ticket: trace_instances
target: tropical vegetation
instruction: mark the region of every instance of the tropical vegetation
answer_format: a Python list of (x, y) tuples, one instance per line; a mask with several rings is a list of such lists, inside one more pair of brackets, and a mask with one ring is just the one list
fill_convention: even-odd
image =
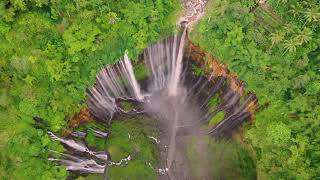
[[(91, 87), (95, 80), (95, 75), (103, 65), (113, 63), (126, 52), (131, 58), (136, 59), (139, 53), (151, 43), (166, 35), (171, 34), (175, 29), (176, 14), (179, 8), (177, 1), (173, 0), (135, 0), (131, 1), (95, 0), (86, 1), (78, 0), (0, 0), (0, 163), (0, 179), (65, 179), (69, 174), (64, 168), (56, 166), (47, 160), (49, 149), (63, 152), (63, 147), (57, 143), (52, 143), (45, 130), (62, 133), (68, 128), (68, 122), (76, 112), (85, 106), (86, 88)], [(34, 128), (35, 119), (43, 119), (44, 128)]]
[[(52, 142), (46, 132), (50, 131), (61, 134), (66, 133), (73, 129), (68, 123), (80, 109), (86, 108), (86, 89), (92, 87), (95, 81), (95, 74), (106, 64), (115, 63), (125, 52), (133, 59), (137, 59), (142, 50), (152, 43), (177, 31), (175, 24), (180, 8), (179, 0), (0, 0), (0, 179), (64, 179), (72, 177), (76, 178), (63, 168), (47, 160), (50, 150), (64, 152), (64, 147), (56, 142)], [(190, 146), (187, 150), (189, 161), (193, 163), (202, 160), (212, 167), (212, 171), (219, 171), (214, 176), (218, 179), (229, 167), (233, 172), (224, 177), (235, 179), (241, 175), (241, 179), (316, 179), (320, 177), (320, 26), (320, 2), (316, 0), (270, 0), (266, 2), (254, 0), (209, 0), (205, 14), (189, 35), (189, 39), (224, 64), (246, 84), (246, 90), (255, 93), (259, 100), (259, 110), (250, 122), (245, 124), (242, 129), (244, 136), (240, 142), (230, 142), (218, 141), (205, 137), (201, 140), (211, 144), (208, 150), (210, 156), (202, 157), (194, 139), (190, 138)], [(155, 179), (157, 174), (144, 162), (149, 161), (153, 167), (158, 163), (157, 148), (142, 134), (158, 132), (149, 124), (139, 124), (135, 118), (116, 122), (104, 129), (113, 133), (109, 141), (104, 141), (89, 134), (86, 139), (90, 147), (100, 150), (107, 149), (115, 159), (119, 160), (130, 153), (136, 154), (138, 158), (125, 168), (114, 167), (108, 172), (111, 179)], [(150, 73), (143, 65), (137, 64), (134, 68), (137, 79), (143, 79)], [(210, 120), (210, 127), (223, 119), (224, 114), (220, 113)], [(201, 178), (201, 166), (193, 168), (194, 178)], [(222, 153), (223, 164), (215, 166), (218, 158), (218, 153)], [(124, 103), (120, 105), (126, 110), (132, 108), (132, 104)], [(201, 69), (194, 67), (194, 74), (199, 75), (204, 74)], [(80, 128), (101, 126), (89, 123)], [(128, 133), (136, 140), (128, 142)], [(217, 99), (212, 99), (211, 103), (217, 103)], [(221, 146), (230, 148), (225, 151)], [(98, 179), (92, 176), (87, 178)], [(142, 119), (147, 117), (136, 117)]]
[(246, 83), (246, 90), (256, 93), (258, 97), (260, 109), (253, 120), (252, 124), (245, 126), (245, 140), (256, 161), (258, 179), (315, 179), (320, 177), (320, 125), (320, 104), (320, 75), (319, 71), (320, 53), (320, 1), (312, 0), (301, 1), (297, 0), (288, 1), (284, 0), (270, 0), (260, 6), (256, 0), (244, 0), (240, 1), (228, 0), (211, 0), (208, 5), (207, 13), (191, 35), (191, 39), (215, 57), (224, 63)]

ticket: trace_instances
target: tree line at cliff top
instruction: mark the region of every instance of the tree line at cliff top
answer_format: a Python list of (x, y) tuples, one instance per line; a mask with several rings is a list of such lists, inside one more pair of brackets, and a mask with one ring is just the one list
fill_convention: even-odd
[[(230, 0), (218, 0), (209, 2), (205, 16), (191, 35), (191, 39), (215, 57), (224, 63), (246, 83), (246, 90), (256, 93), (259, 99), (260, 111), (255, 116), (253, 124), (245, 127), (245, 141), (256, 160), (258, 179), (313, 179), (320, 176), (320, 103), (320, 47), (320, 2), (315, 0), (298, 1), (272, 0), (263, 5), (257, 6), (257, 0), (244, 0), (240, 1)], [(275, 26), (276, 21), (281, 21), (281, 25)]]
[(85, 89), (94, 83), (97, 71), (105, 64), (114, 63), (126, 50), (131, 58), (137, 58), (138, 54), (152, 42), (155, 42), (162, 37), (172, 33), (175, 29), (176, 12), (180, 8), (176, 0), (114, 1), (90, 0), (92, 1), (70, 0), (65, 1), (59, 0), (5, 0), (0, 2), (0, 160), (0, 177), (6, 179), (64, 179), (69, 175), (64, 168), (57, 167), (47, 160), (48, 154), (48, 149), (63, 151), (63, 147), (56, 143), (52, 143), (44, 130), (32, 128), (33, 117), (38, 117), (44, 120), (47, 129), (56, 132), (61, 132), (67, 125), (68, 120), (85, 105), (86, 94)]
[[(177, 0), (113, 1), (96, 0), (88, 1), (30, 0), (5, 0), (0, 2), (0, 173), (0, 177), (7, 179), (65, 179), (69, 174), (64, 168), (60, 168), (47, 161), (48, 149), (63, 151), (63, 147), (56, 143), (52, 143), (44, 131), (32, 127), (33, 117), (42, 118), (48, 126), (44, 127), (55, 132), (62, 132), (68, 120), (85, 105), (85, 89), (94, 83), (96, 73), (102, 65), (115, 62), (126, 50), (131, 58), (135, 58), (147, 46), (174, 31), (177, 12), (179, 6)], [(253, 124), (245, 126), (245, 142), (256, 162), (258, 179), (312, 179), (320, 176), (320, 124), (319, 105), (320, 97), (319, 52), (320, 22), (319, 1), (313, 0), (299, 1), (273, 0), (267, 1), (274, 14), (262, 11), (259, 17), (253, 13), (258, 3), (254, 0), (216, 0), (208, 2), (206, 14), (190, 35), (192, 40), (221, 61), (227, 64), (230, 70), (237, 73), (240, 79), (246, 82), (246, 89), (257, 94), (261, 110), (257, 113)], [(270, 33), (270, 28), (258, 27), (259, 23), (270, 22), (272, 27), (273, 16), (278, 16), (282, 23)]]

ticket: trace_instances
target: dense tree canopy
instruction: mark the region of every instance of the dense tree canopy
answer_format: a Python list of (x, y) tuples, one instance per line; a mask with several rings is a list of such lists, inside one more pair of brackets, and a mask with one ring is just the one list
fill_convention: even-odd
[(113, 63), (127, 51), (130, 57), (136, 58), (143, 48), (165, 35), (174, 32), (176, 12), (179, 8), (177, 1), (155, 0), (113, 1), (91, 0), (87, 1), (75, 0), (1, 0), (0, 5), (0, 162), (0, 177), (6, 179), (64, 179), (67, 175), (66, 170), (54, 166), (46, 160), (48, 149), (61, 149), (61, 145), (49, 143), (49, 138), (43, 130), (32, 128), (33, 118), (38, 117), (43, 119), (51, 131), (62, 131), (71, 116), (85, 105), (85, 89), (94, 82), (96, 73), (104, 64)]
[[(113, 63), (126, 52), (131, 58), (136, 59), (143, 49), (153, 42), (175, 31), (175, 21), (179, 7), (178, 0), (21, 0), (0, 0), (0, 179), (65, 179), (69, 174), (65, 169), (47, 161), (49, 149), (61, 152), (65, 149), (59, 143), (51, 142), (45, 131), (65, 132), (68, 120), (85, 105), (86, 95), (84, 91), (94, 83), (96, 73), (103, 65)], [(248, 148), (253, 150), (248, 156), (243, 149), (228, 152), (218, 146), (213, 146), (212, 158), (219, 152), (226, 152), (226, 163), (236, 160), (240, 162), (245, 161), (240, 167), (247, 165), (247, 172), (244, 168), (234, 167), (244, 178), (248, 177), (262, 179), (314, 179), (320, 177), (320, 62), (320, 5), (318, 0), (268, 0), (267, 4), (258, 5), (256, 0), (212, 0), (208, 2), (206, 14), (190, 34), (190, 39), (218, 59), (223, 62), (245, 82), (247, 91), (255, 92), (259, 99), (260, 110), (254, 118), (253, 123), (244, 127), (245, 137)], [(109, 142), (100, 142), (89, 135), (87, 141), (99, 148), (109, 145), (109, 151), (118, 159), (116, 155), (123, 152), (118, 149), (130, 151), (136, 146), (147, 147), (137, 153), (140, 157), (127, 168), (122, 169), (114, 168), (109, 172), (115, 179), (137, 171), (135, 178), (148, 177), (155, 178), (150, 169), (144, 169), (143, 160), (147, 159), (154, 165), (158, 160), (153, 157), (155, 149), (153, 145), (145, 144), (146, 138), (129, 123), (118, 122), (109, 128), (118, 132)], [(138, 79), (143, 78), (150, 72), (140, 64), (134, 68)], [(197, 161), (197, 149), (193, 146), (189, 146), (190, 161)], [(137, 141), (125, 144), (128, 140), (122, 131), (131, 131)], [(219, 114), (209, 122), (213, 125), (223, 118), (225, 114)], [(34, 128), (34, 118), (44, 119), (40, 128)], [(195, 177), (199, 177), (200, 169), (195, 168)], [(216, 169), (226, 168), (227, 164), (223, 164)], [(226, 144), (232, 148), (240, 144)], [(249, 156), (254, 157), (255, 163), (251, 162)], [(215, 144), (224, 144), (210, 139)], [(200, 75), (202, 70), (194, 69)], [(232, 173), (226, 177), (235, 178)]]
[(296, 0), (290, 1), (271, 0), (265, 5), (258, 6), (254, 0), (244, 0), (240, 2), (231, 0), (218, 0), (209, 2), (206, 16), (202, 20), (192, 34), (192, 40), (199, 43), (199, 45), (224, 63), (244, 81), (247, 85), (246, 89), (256, 93), (259, 97), (260, 111), (255, 117), (253, 126), (248, 126), (246, 134), (249, 144), (254, 147), (257, 163), (258, 179), (313, 179), (320, 176), (320, 152), (319, 119), (320, 75), (319, 70), (320, 50), (319, 1), (314, 0), (300, 1)]

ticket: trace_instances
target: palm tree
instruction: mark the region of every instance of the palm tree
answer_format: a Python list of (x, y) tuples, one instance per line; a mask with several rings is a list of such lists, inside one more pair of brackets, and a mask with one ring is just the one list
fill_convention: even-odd
[(309, 22), (318, 22), (320, 19), (320, 14), (319, 7), (315, 7), (310, 9), (306, 12), (305, 13), (305, 17), (307, 21), (307, 22), (311, 23)]
[(273, 46), (280, 43), (282, 40), (283, 42), (284, 36), (285, 38), (285, 33), (281, 31), (279, 31), (275, 33), (272, 33), (270, 39), (272, 43), (272, 47)]
[(301, 31), (299, 31), (298, 36), (297, 34), (296, 39), (299, 43), (301, 46), (304, 42), (305, 43), (309, 42), (312, 38), (312, 30), (309, 28), (305, 28)]
[(296, 48), (299, 44), (300, 43), (295, 40), (297, 39), (291, 39), (289, 40), (285, 40), (284, 43), (285, 52), (284, 53), (288, 52), (287, 51), (291, 52), (295, 52), (296, 50)]
[(297, 26), (291, 23), (288, 23), (283, 26), (285, 27), (283, 27), (287, 34), (288, 33), (292, 33), (296, 30), (294, 29), (297, 29)]
[(293, 15), (293, 17), (296, 17), (294, 18), (298, 17), (301, 12), (303, 12), (303, 8), (300, 3), (297, 3), (297, 5), (291, 5), (291, 10), (290, 8), (289, 13)]

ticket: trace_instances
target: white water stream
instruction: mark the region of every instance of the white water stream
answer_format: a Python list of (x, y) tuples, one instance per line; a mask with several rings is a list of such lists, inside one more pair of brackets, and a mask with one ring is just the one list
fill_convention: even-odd
[[(165, 133), (164, 137), (160, 137), (159, 140), (152, 136), (148, 137), (161, 146), (165, 146), (165, 155), (161, 155), (163, 169), (157, 169), (162, 174), (167, 174), (169, 179), (184, 179), (188, 177), (186, 169), (187, 163), (183, 153), (184, 149), (182, 139), (187, 135), (194, 134), (197, 124), (209, 121), (219, 111), (227, 111), (232, 112), (222, 121), (209, 132), (216, 136), (221, 136), (230, 129), (242, 123), (251, 114), (246, 111), (247, 104), (255, 100), (255, 96), (249, 96), (247, 101), (240, 105), (240, 95), (236, 92), (229, 88), (223, 88), (223, 85), (226, 80), (225, 76), (214, 77), (213, 72), (209, 79), (201, 77), (192, 82), (192, 78), (188, 79), (189, 82), (184, 81), (187, 74), (184, 74), (184, 49), (187, 30), (185, 27), (181, 36), (176, 35), (165, 39), (145, 49), (143, 57), (146, 68), (150, 71), (150, 75), (147, 80), (144, 80), (145, 84), (140, 84), (135, 75), (133, 66), (127, 54), (116, 63), (112, 65), (105, 66), (96, 76), (96, 84), (88, 93), (88, 105), (90, 112), (96, 119), (110, 124), (115, 113), (129, 113), (119, 107), (117, 101), (120, 100), (129, 100), (142, 104), (143, 108), (143, 112), (134, 111), (136, 114), (145, 112), (161, 122)], [(90, 150), (83, 144), (70, 139), (61, 138), (49, 132), (52, 139), (60, 142), (71, 148), (75, 151), (87, 154), (93, 158), (85, 159), (69, 156), (67, 160), (62, 159), (50, 158), (49, 160), (57, 162), (65, 166), (68, 170), (89, 173), (104, 173), (105, 166), (120, 165), (131, 160), (131, 156), (126, 157), (117, 163), (110, 160), (106, 152), (95, 152)], [(221, 101), (213, 111), (208, 108), (208, 101), (222, 88), (223, 94)], [(107, 138), (108, 134), (96, 130), (92, 130), (98, 137)], [(81, 137), (86, 136), (82, 132), (74, 133), (74, 137)], [(106, 163), (104, 164), (99, 164), (93, 159), (94, 158)], [(215, 82), (211, 83), (213, 78), (217, 78)], [(205, 95), (205, 97), (200, 97), (201, 93)], [(209, 91), (203, 92), (204, 88)], [(191, 87), (186, 85), (191, 83)], [(89, 169), (85, 168), (90, 165)]]

